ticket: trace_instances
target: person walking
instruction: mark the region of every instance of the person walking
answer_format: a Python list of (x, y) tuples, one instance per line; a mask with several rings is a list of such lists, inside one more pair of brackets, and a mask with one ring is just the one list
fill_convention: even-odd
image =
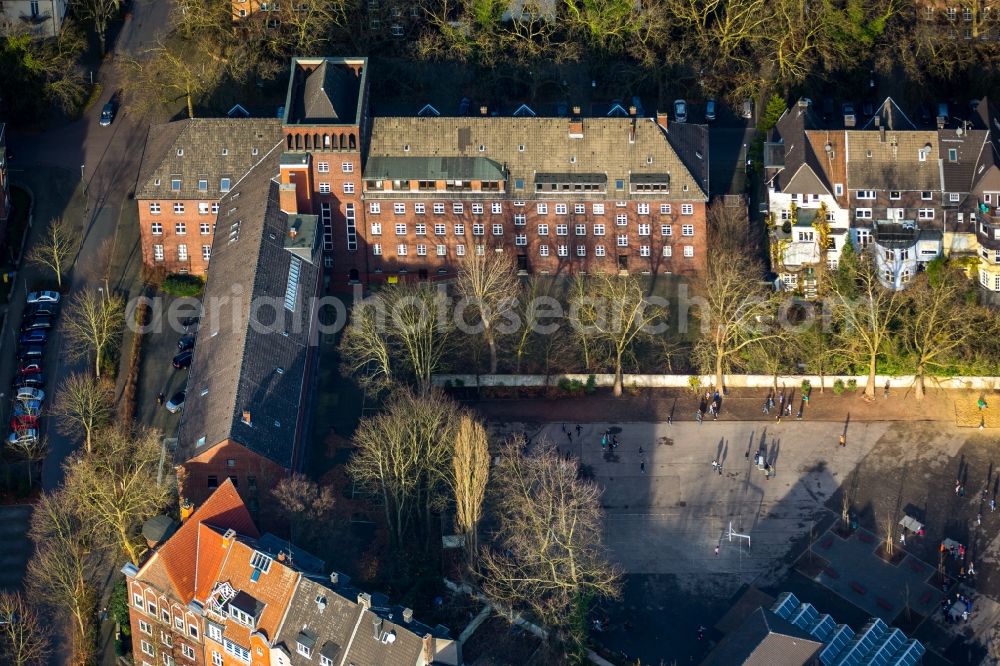
[(703, 417), (703, 416), (700, 409), (696, 411), (695, 418), (699, 425), (702, 423)]
[(990, 511), (995, 513), (996, 509), (996, 502), (995, 498), (991, 499), (990, 500), (989, 505), (990, 507)]
[(718, 461), (715, 459), (713, 459), (712, 463), (713, 471), (715, 471), (718, 469), (719, 465)]
[(164, 404), (165, 396), (163, 392), (159, 392), (157, 396), (157, 404), (158, 406), (162, 406)]
[(640, 469), (642, 474), (645, 474), (645, 461), (641, 461), (640, 465)]
[(667, 417), (667, 423), (668, 425), (672, 425), (672, 414), (668, 414)]
[(720, 462), (718, 465), (717, 470), (719, 475), (722, 476), (723, 474), (723, 464)]
[(842, 447), (846, 447), (846, 436), (842, 433), (839, 437), (839, 445)]
[(579, 424), (576, 425), (576, 430), (578, 438), (581, 436), (582, 428), (583, 427)]
[(719, 556), (720, 548), (717, 544), (714, 549), (714, 553), (717, 558)]

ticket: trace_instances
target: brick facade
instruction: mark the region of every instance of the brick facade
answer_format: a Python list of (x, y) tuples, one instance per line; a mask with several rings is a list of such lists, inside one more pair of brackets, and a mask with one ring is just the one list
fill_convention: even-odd
[(138, 202), (139, 222), (144, 264), (148, 266), (161, 267), (169, 273), (187, 273), (202, 275), (207, 273), (214, 233), (215, 222), (218, 211), (218, 201), (202, 200), (166, 200), (150, 199)]
[(161, 666), (166, 663), (165, 658), (171, 656), (175, 664), (205, 665), (204, 634), (204, 622), (202, 617), (166, 594), (145, 582), (132, 579), (128, 583), (130, 626), (132, 631), (133, 659), (136, 666)]
[(200, 504), (218, 488), (226, 479), (230, 479), (246, 502), (251, 513), (257, 514), (261, 501), (268, 497), (268, 492), (289, 473), (285, 468), (232, 440), (226, 440), (198, 455), (192, 457), (183, 463), (183, 486), (180, 490), (181, 496), (195, 504)]

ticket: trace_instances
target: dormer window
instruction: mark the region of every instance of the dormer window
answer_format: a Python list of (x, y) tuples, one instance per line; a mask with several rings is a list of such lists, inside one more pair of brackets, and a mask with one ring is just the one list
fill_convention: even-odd
[(222, 150), (222, 154), (223, 156), (227, 156), (228, 154), (228, 150), (227, 148), (223, 148)]
[(253, 148), (252, 150), (252, 154), (253, 156), (257, 156), (259, 152), (257, 148)]
[(176, 192), (181, 190), (181, 186), (182, 182), (180, 178), (171, 178), (171, 190)]
[(221, 178), (220, 183), (220, 191), (224, 192), (228, 192), (231, 187), (231, 178)]
[(183, 156), (184, 153), (183, 148), (178, 148), (176, 152), (177, 156), (179, 157)]
[(250, 561), (251, 566), (255, 569), (259, 570), (263, 573), (267, 573), (272, 562), (272, 558), (262, 552), (254, 551)]
[(485, 146), (484, 144), (480, 144), (479, 147), (479, 152), (485, 152)]
[(208, 188), (208, 179), (198, 179), (198, 190), (201, 192), (207, 192)]
[(948, 148), (948, 156), (949, 162), (954, 162), (958, 161), (958, 156), (956, 148)]

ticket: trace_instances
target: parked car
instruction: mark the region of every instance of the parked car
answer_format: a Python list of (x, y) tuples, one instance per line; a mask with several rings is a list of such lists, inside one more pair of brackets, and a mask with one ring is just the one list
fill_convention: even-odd
[(168, 412), (172, 413), (176, 413), (182, 409), (185, 399), (185, 391), (179, 391), (172, 396), (165, 406)]
[(824, 121), (828, 122), (832, 121), (833, 116), (834, 112), (834, 101), (832, 97), (826, 96), (823, 100), (823, 117)]
[(717, 110), (717, 104), (715, 98), (710, 98), (706, 101), (705, 114), (705, 118), (706, 122), (711, 122), (716, 120)]
[(196, 339), (194, 335), (186, 335), (178, 340), (177, 346), (180, 351), (185, 351), (193, 348), (195, 343)]
[(115, 106), (114, 102), (109, 100), (103, 107), (100, 118), (100, 125), (103, 127), (109, 126), (113, 121), (115, 114)]
[(59, 303), (61, 298), (59, 293), (54, 291), (40, 291), (29, 293), (26, 300), (27, 304), (46, 303)]
[(38, 430), (34, 428), (28, 428), (28, 429), (12, 432), (8, 438), (8, 444), (27, 443), (37, 441), (39, 436)]
[(58, 303), (52, 302), (42, 302), (38, 303), (30, 304), (25, 307), (22, 316), (25, 318), (39, 316), (57, 317), (59, 311), (59, 307)]
[(950, 115), (949, 112), (949, 105), (945, 102), (941, 102), (937, 104), (937, 117), (943, 118), (947, 121)]
[(747, 119), (753, 119), (754, 103), (751, 98), (745, 98), (742, 104), (741, 114), (742, 118)]
[(769, 211), (769, 207), (768, 202), (764, 201), (759, 202), (759, 207), (758, 209), (760, 214), (767, 214)]
[(44, 376), (41, 374), (36, 374), (32, 375), (20, 375), (14, 378), (12, 382), (12, 389), (19, 389), (27, 387), (34, 388), (42, 388), (45, 384)]
[(855, 111), (852, 103), (848, 102), (843, 104), (843, 112), (844, 126), (850, 128), (856, 126), (856, 120)]
[(675, 121), (682, 123), (687, 121), (687, 108), (686, 101), (682, 99), (678, 99), (673, 102)]
[(16, 415), (11, 418), (10, 425), (11, 430), (16, 432), (34, 428), (37, 429), (39, 422), (39, 416), (36, 414), (23, 414), (21, 415)]
[(20, 363), (18, 367), (18, 374), (25, 375), (30, 374), (34, 374), (42, 372), (42, 365), (40, 361), (26, 360)]
[(179, 369), (185, 369), (190, 367), (193, 356), (193, 350), (189, 349), (181, 352), (174, 357), (172, 363), (174, 368)]
[(43, 390), (31, 387), (23, 387), (18, 390), (16, 394), (16, 398), (19, 402), (25, 400), (42, 402), (45, 398), (45, 394)]
[(51, 318), (47, 316), (39, 315), (40, 316), (24, 318), (20, 328), (21, 332), (36, 330), (47, 330), (52, 328), (53, 324)]
[(200, 316), (190, 316), (192, 317), (187, 317), (181, 320), (180, 324), (186, 328), (199, 323), (200, 319)]
[(27, 345), (19, 348), (17, 354), (18, 361), (34, 360), (38, 360), (42, 358), (44, 354), (44, 347), (39, 345)]
[(14, 416), (32, 415), (36, 415), (40, 412), (42, 405), (42, 400), (20, 400), (15, 401), (14, 412)]
[(865, 118), (868, 118), (874, 115), (874, 102), (871, 100), (865, 100), (862, 104), (862, 113)]
[(48, 339), (48, 331), (44, 330), (32, 330), (21, 334), (18, 339), (18, 345), (43, 345), (47, 343)]

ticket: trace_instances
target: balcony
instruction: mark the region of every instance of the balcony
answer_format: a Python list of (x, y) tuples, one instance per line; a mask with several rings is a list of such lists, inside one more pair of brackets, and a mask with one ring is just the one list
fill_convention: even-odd
[(915, 245), (920, 235), (919, 227), (914, 220), (876, 220), (874, 226), (874, 238), (876, 243), (884, 248), (895, 249), (902, 249)]
[(1000, 208), (990, 208), (987, 204), (980, 203), (976, 221), (976, 230), (978, 239), (981, 244), (992, 249), (1000, 249)]

